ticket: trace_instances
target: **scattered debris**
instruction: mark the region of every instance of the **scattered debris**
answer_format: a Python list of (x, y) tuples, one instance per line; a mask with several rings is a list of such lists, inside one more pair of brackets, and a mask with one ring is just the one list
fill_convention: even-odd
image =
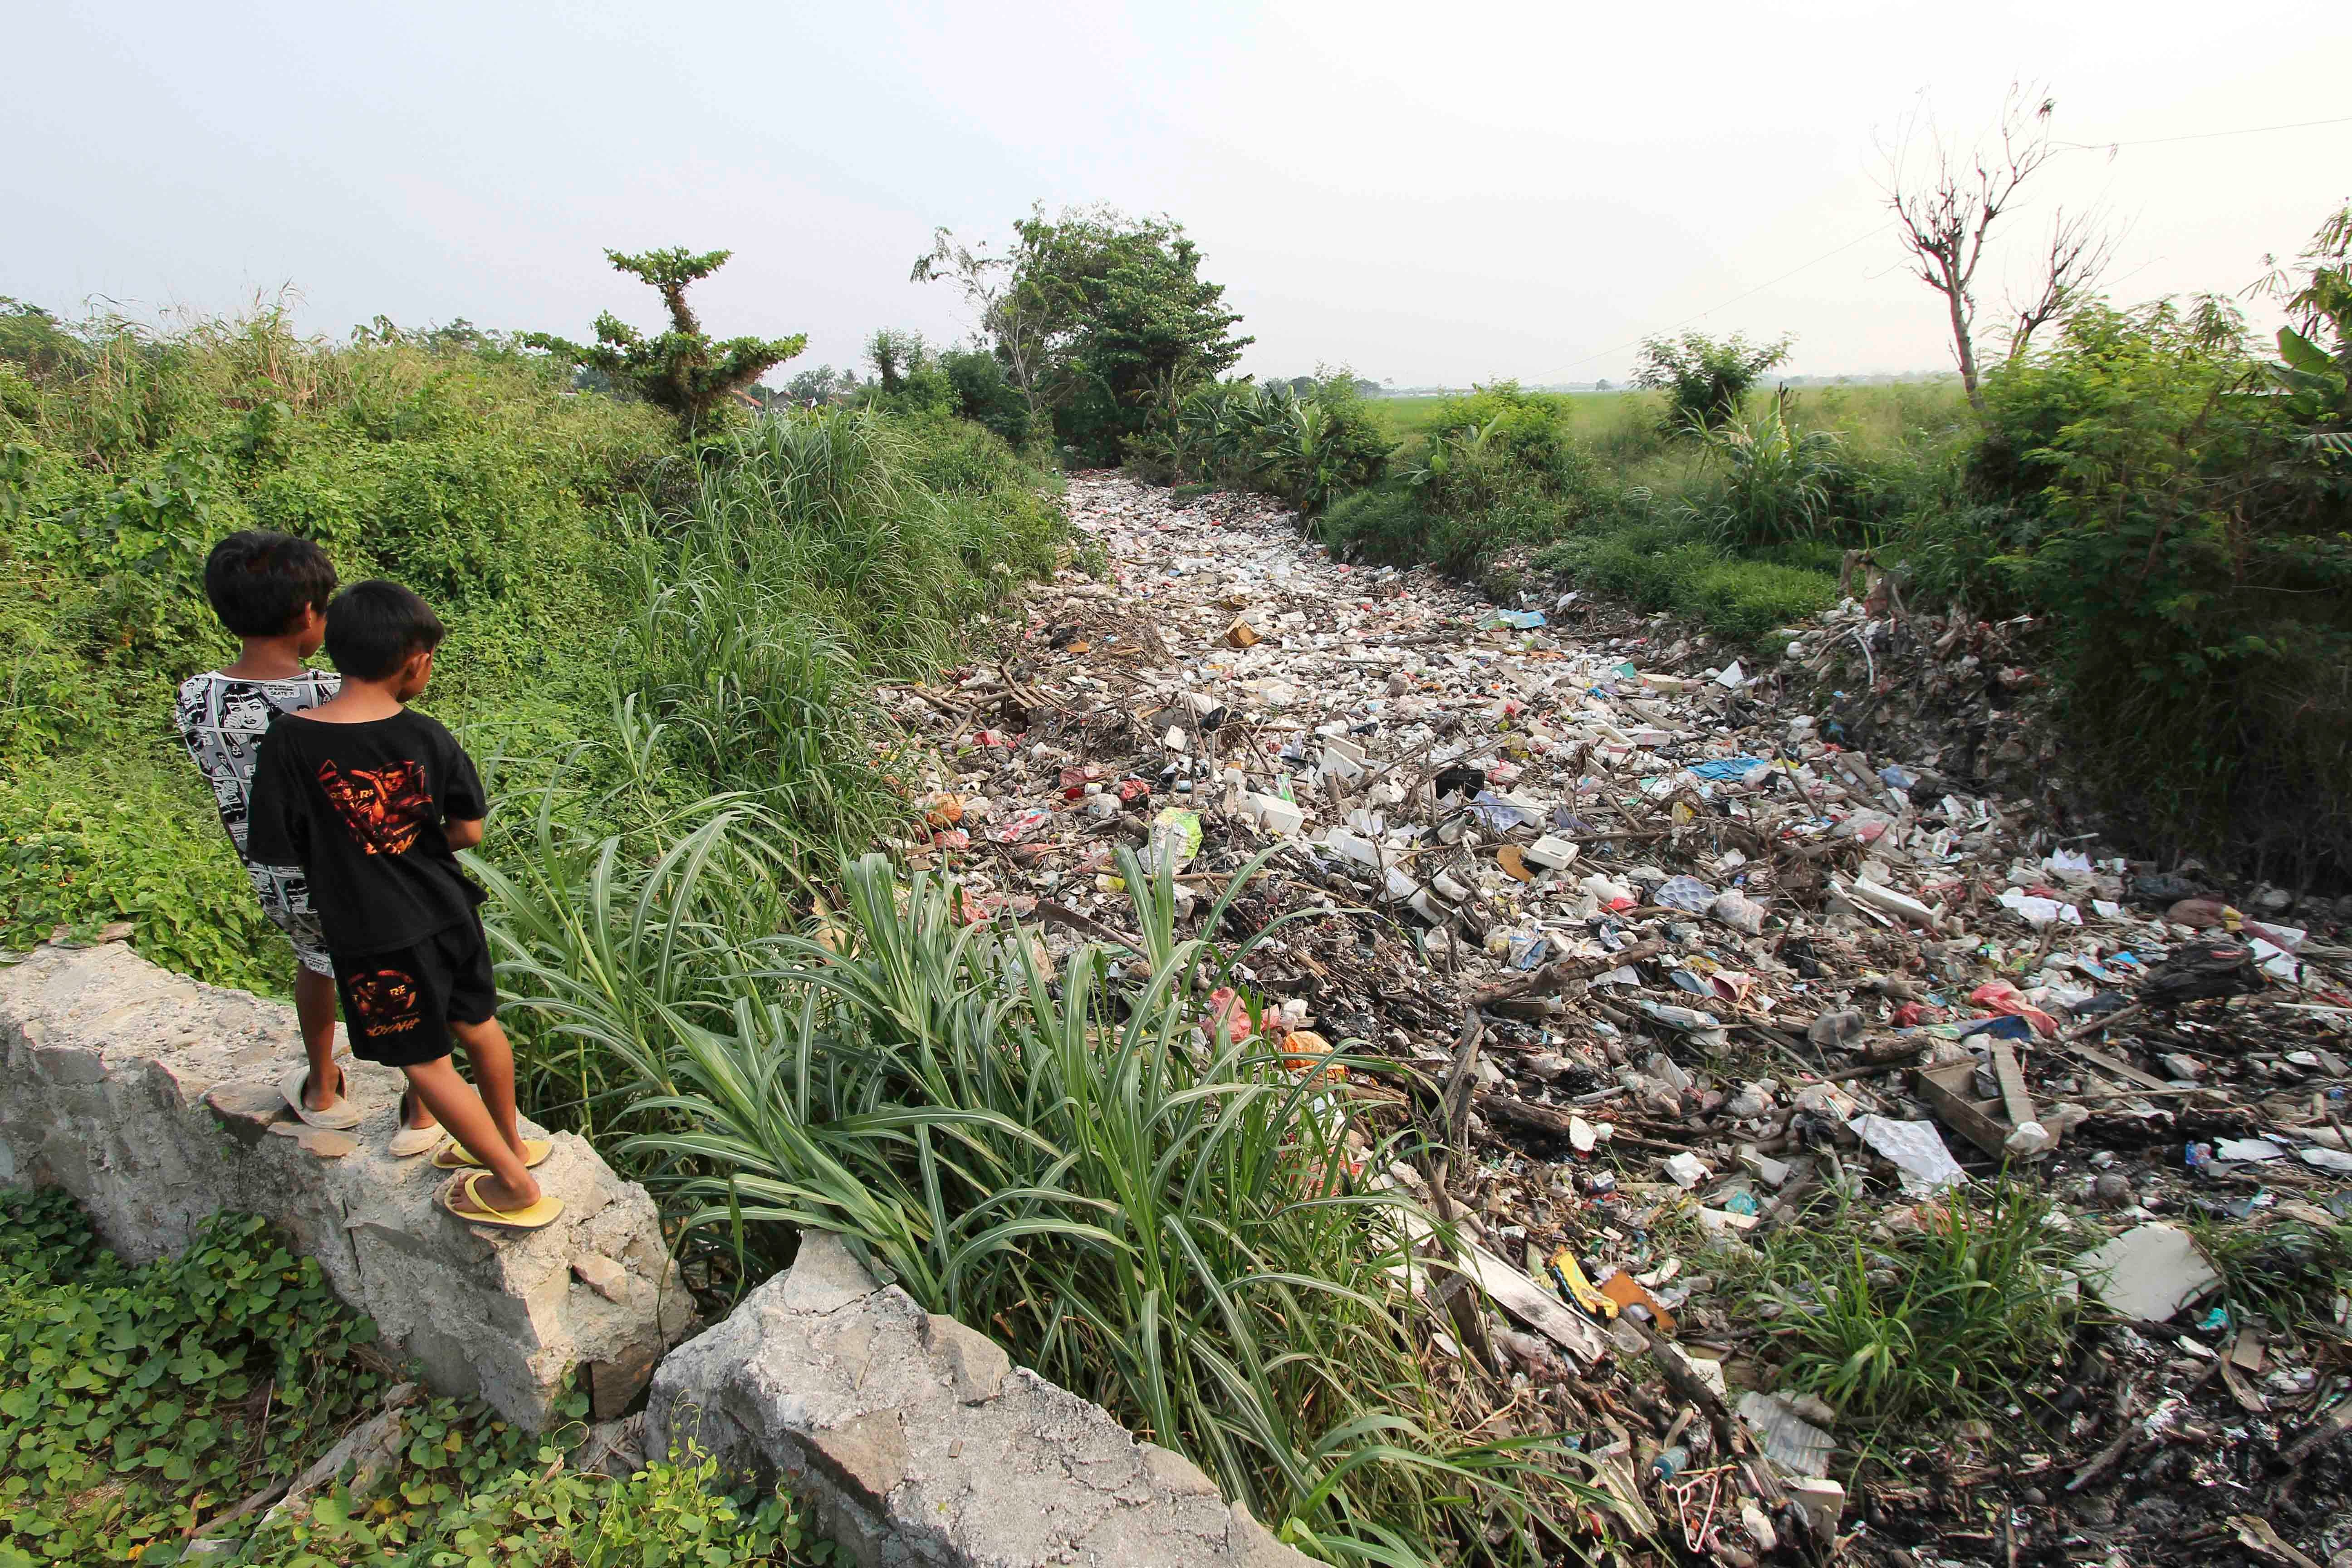
[[(2346, 1058), (2352, 1056), (2352, 908), (2115, 857), (2053, 814), (2053, 747), (2016, 714), (2032, 675), (2030, 625), (1906, 613), (1879, 579), (1759, 663), (1676, 626), (1559, 594), (1497, 606), (1425, 571), (1364, 570), (1328, 559), (1271, 501), (1216, 493), (1186, 501), (1112, 475), (1072, 477), (1072, 521), (1108, 553), (1107, 580), (1066, 573), (1032, 596), (1028, 634), (1002, 658), (883, 691), (929, 815), (900, 851), (958, 874), (969, 918), (1033, 920), (1049, 973), (1070, 942), (1130, 939), (1123, 848), (1171, 885), (1178, 933), (1253, 947), (1202, 1012), (1203, 1036), (1255, 1040), (1308, 1091), (1380, 1131), (1418, 1126), (1444, 1159), (1355, 1175), (1411, 1186), (1463, 1245), (1448, 1263), (1423, 1237), (1431, 1355), (1452, 1381), (1465, 1431), (1574, 1435), (1624, 1530), (1655, 1531), (1733, 1568), (1842, 1553), (1895, 1562), (2210, 1562), (2249, 1509), (2279, 1531), (2282, 1561), (2352, 1547), (2344, 1417), (2352, 1303), (2338, 1305), (2333, 1341), (2248, 1321), (2186, 1223), (2242, 1234), (2249, 1257), (2352, 1217)], [(1916, 1432), (1836, 1440), (1841, 1413), (1774, 1386), (1779, 1342), (1824, 1304), (1792, 1279), (1735, 1294), (1725, 1283), (1792, 1226), (1852, 1226), (1874, 1293), (1890, 1275), (1870, 1258), (1999, 1180), (2039, 1188), (2087, 1294), (2072, 1355), (1992, 1423), (1937, 1411)]]

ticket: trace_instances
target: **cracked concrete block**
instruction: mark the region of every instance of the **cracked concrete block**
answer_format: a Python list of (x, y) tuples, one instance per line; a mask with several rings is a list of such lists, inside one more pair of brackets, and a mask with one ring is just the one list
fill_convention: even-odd
[(621, 1264), (600, 1254), (591, 1253), (572, 1258), (570, 1271), (600, 1296), (610, 1301), (625, 1302), (628, 1298), (629, 1275)]
[(879, 1287), (851, 1253), (840, 1237), (831, 1233), (808, 1231), (803, 1233), (794, 1266), (783, 1276), (786, 1288), (780, 1305), (787, 1311), (826, 1314), (872, 1293)]
[[(539, 1178), (567, 1207), (555, 1226), (520, 1234), (463, 1225), (436, 1203), (444, 1172), (388, 1154), (403, 1079), (394, 1069), (350, 1062), (350, 1096), (364, 1118), (350, 1134), (318, 1134), (288, 1115), (274, 1086), (302, 1049), (290, 1007), (173, 976), (118, 944), (91, 948), (43, 947), (0, 973), (0, 1173), (68, 1189), (112, 1249), (135, 1263), (184, 1248), (203, 1221), (222, 1209), (263, 1215), (283, 1227), (349, 1305), (373, 1318), (388, 1350), (417, 1358), (437, 1392), (480, 1395), (524, 1426), (543, 1426), (566, 1373), (591, 1367), (593, 1402), (616, 1414), (641, 1393), (660, 1353), (689, 1327), (693, 1310), (661, 1239), (656, 1209), (642, 1188), (622, 1181), (578, 1137), (561, 1133)], [(628, 1279), (618, 1298), (572, 1287), (571, 1259), (589, 1254), (621, 1261)]]
[(1017, 1367), (985, 1335), (922, 1310), (900, 1288), (877, 1285), (836, 1238), (804, 1234), (794, 1268), (755, 1289), (726, 1319), (672, 1352), (656, 1371), (645, 1414), (646, 1453), (668, 1456), (691, 1440), (737, 1475), (787, 1479), (812, 1497), (817, 1526), (862, 1568), (992, 1568), (1050, 1563), (1091, 1568), (1305, 1568), (1307, 1559), (1276, 1541), (1242, 1508), (1226, 1505), (1206, 1475), (1179, 1454), (1138, 1441), (1100, 1407)]
[(808, 1446), (822, 1468), (860, 1503), (874, 1510), (887, 1507), (887, 1500), (908, 1476), (908, 1447), (898, 1415), (893, 1411), (868, 1413), (811, 1434)]
[(949, 1372), (961, 1404), (980, 1404), (994, 1397), (1012, 1369), (1008, 1353), (992, 1340), (946, 1314), (929, 1314), (922, 1331), (923, 1343)]

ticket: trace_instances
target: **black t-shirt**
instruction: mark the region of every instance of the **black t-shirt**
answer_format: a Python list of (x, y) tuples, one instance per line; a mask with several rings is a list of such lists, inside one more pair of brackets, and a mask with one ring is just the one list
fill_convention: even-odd
[(406, 709), (383, 720), (336, 724), (287, 714), (272, 724), (259, 749), (250, 796), (247, 854), (262, 863), (301, 866), (331, 952), (339, 955), (375, 953), (404, 947), (470, 919), (485, 896), (461, 871), (443, 831), (445, 819), (477, 820), (487, 813), (483, 790), (472, 762), (446, 727), (428, 716)]

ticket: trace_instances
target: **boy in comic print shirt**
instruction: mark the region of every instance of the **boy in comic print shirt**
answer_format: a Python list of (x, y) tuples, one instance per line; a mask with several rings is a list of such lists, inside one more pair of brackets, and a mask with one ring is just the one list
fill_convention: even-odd
[(226, 667), (194, 676), (179, 687), (173, 719), (185, 748), (213, 793), (220, 820), (247, 872), (266, 917), (287, 935), (297, 961), (292, 992), (308, 1062), (291, 1094), (306, 1121), (338, 1130), (358, 1124), (359, 1113), (345, 1099), (333, 1054), (337, 995), (331, 963), (299, 868), (257, 861), (247, 850), (247, 823), (252, 775), (261, 738), (279, 713), (314, 707), (335, 695), (340, 682), (333, 673), (306, 666), (323, 642), (326, 609), (337, 587), (336, 571), (321, 547), (308, 540), (274, 531), (244, 530), (223, 538), (208, 554), (204, 579), (206, 596), (224, 626), (240, 641), (240, 657)]
[[(459, 1217), (507, 1222), (550, 1209), (530, 1172), (549, 1145), (519, 1136), (511, 1047), (498, 1023), (491, 963), (478, 909), (485, 895), (462, 873), (455, 852), (480, 843), (487, 804), (474, 763), (443, 724), (404, 705), (425, 689), (444, 629), (428, 605), (402, 585), (377, 579), (346, 588), (328, 607), (324, 643), (343, 680), (335, 700), (274, 722), (261, 746), (251, 795), (247, 843), (253, 856), (302, 868), (333, 966), (354, 1056), (400, 1068), (408, 1079), (407, 1117), (427, 1110), (456, 1138), (463, 1153), (442, 1162), (477, 1169), (442, 1199)], [(459, 1076), (451, 1061), (453, 1038), (465, 1046), (480, 1092)]]

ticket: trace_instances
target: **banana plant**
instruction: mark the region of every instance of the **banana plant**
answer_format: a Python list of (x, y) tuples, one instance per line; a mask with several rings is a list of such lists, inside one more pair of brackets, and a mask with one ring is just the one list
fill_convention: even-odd
[(2280, 362), (2265, 362), (2261, 369), (2284, 400), (2285, 410), (2295, 422), (2310, 427), (2304, 440), (2335, 461), (2352, 458), (2352, 374), (2342, 359), (2333, 356), (2292, 326), (2279, 330)]

